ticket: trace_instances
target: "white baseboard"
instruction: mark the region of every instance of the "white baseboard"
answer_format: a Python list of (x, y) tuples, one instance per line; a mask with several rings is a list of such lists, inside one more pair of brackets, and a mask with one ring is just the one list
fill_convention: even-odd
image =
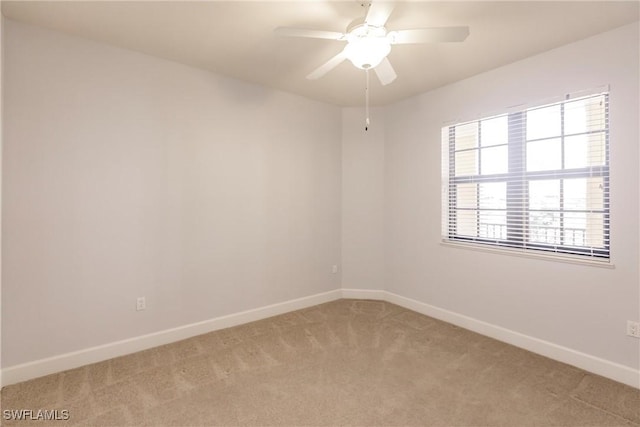
[(6, 368), (1, 371), (2, 386), (8, 385), (46, 375), (70, 369), (166, 344), (209, 332), (250, 322), (342, 298), (357, 299), (383, 300), (478, 333), (611, 379), (640, 389), (640, 371), (635, 369), (511, 330), (383, 290), (349, 289), (338, 289), (327, 292), (241, 312), (179, 327), (65, 354)]
[(159, 346), (213, 331), (239, 325), (343, 298), (341, 289), (331, 291), (261, 307), (157, 332), (64, 354), (9, 367), (1, 370), (2, 386), (9, 385), (50, 374), (67, 370)]
[(638, 370), (543, 340), (444, 309), (392, 293), (384, 291), (384, 298), (377, 298), (403, 307), (475, 332), (547, 357), (585, 370), (636, 388), (640, 388), (640, 370)]
[(382, 290), (376, 290), (354, 289), (341, 289), (342, 298), (349, 299), (358, 299), (381, 300), (387, 300), (387, 292)]

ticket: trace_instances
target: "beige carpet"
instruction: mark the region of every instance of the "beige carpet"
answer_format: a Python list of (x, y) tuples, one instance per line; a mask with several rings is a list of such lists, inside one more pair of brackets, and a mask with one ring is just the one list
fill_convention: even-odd
[(384, 302), (356, 300), (340, 300), (296, 312), (204, 335), (172, 344), (7, 387), (2, 390), (2, 409), (65, 409), (69, 411), (70, 421), (45, 422), (5, 421), (5, 425), (143, 425), (150, 426), (173, 425), (313, 425), (548, 426), (585, 426), (640, 425), (640, 391)]

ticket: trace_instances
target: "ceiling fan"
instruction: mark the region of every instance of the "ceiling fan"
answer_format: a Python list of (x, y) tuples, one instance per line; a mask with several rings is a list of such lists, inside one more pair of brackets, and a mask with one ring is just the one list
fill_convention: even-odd
[(457, 27), (423, 28), (388, 31), (385, 27), (386, 23), (394, 8), (394, 3), (372, 0), (358, 1), (362, 6), (367, 8), (366, 16), (355, 20), (348, 26), (345, 33), (318, 30), (281, 27), (275, 29), (276, 35), (291, 37), (297, 37), (316, 38), (348, 42), (344, 49), (312, 72), (307, 75), (307, 79), (314, 80), (323, 76), (348, 58), (358, 68), (366, 70), (373, 69), (382, 85), (386, 85), (394, 81), (397, 75), (387, 57), (391, 50), (391, 45), (402, 44), (411, 44), (441, 42), (460, 42), (465, 40), (469, 34), (469, 28), (465, 26)]

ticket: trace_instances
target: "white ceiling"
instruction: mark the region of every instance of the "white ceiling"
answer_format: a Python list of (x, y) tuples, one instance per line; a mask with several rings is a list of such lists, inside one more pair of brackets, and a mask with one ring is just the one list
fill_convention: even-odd
[[(66, 2), (2, 1), (2, 11), (5, 17), (173, 60), (239, 79), (279, 89), (337, 105), (348, 106), (363, 105), (365, 73), (346, 61), (318, 81), (308, 81), (304, 76), (344, 48), (343, 42), (324, 40), (275, 37), (272, 29), (282, 26), (329, 30), (343, 32), (351, 21), (366, 14), (360, 1), (297, 0), (288, 2), (276, 1), (70, 1)], [(395, 82), (383, 87), (372, 78), (371, 99), (373, 105), (382, 105), (405, 98), (634, 21), (639, 19), (639, 2), (587, 1), (522, 1), (500, 2), (478, 1), (411, 1), (397, 3), (386, 27), (390, 30), (410, 28), (469, 25), (471, 34), (464, 43), (456, 43), (394, 46), (389, 56), (398, 76)]]

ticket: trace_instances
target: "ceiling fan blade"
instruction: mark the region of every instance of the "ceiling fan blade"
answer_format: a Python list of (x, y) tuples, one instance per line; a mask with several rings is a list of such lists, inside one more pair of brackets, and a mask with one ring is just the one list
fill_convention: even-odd
[(384, 1), (372, 0), (367, 13), (365, 20), (367, 24), (378, 27), (384, 27), (394, 8), (394, 3), (389, 1)]
[(393, 31), (388, 33), (389, 40), (393, 44), (435, 43), (436, 42), (460, 42), (465, 40), (469, 34), (469, 28), (465, 26), (461, 27), (453, 27), (431, 28), (413, 29)]
[(322, 65), (309, 74), (306, 78), (310, 80), (314, 80), (320, 78), (333, 69), (346, 59), (344, 51), (342, 51)]
[(278, 36), (293, 37), (317, 38), (321, 39), (340, 40), (345, 40), (345, 34), (337, 32), (320, 30), (304, 29), (293, 28), (285, 27), (277, 27), (274, 31)]
[(382, 85), (386, 85), (394, 81), (397, 77), (396, 73), (388, 59), (385, 57), (380, 64), (375, 67), (374, 70), (376, 74)]

